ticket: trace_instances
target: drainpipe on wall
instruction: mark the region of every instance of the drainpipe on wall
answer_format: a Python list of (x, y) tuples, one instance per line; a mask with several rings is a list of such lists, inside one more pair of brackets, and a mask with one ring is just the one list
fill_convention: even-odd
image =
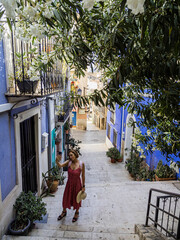
[(52, 168), (51, 167), (52, 157), (52, 144), (51, 129), (51, 124), (50, 109), (50, 101), (52, 100), (48, 99), (48, 130), (49, 136), (48, 141), (49, 139), (48, 143), (48, 147), (49, 145), (48, 150), (48, 169)]
[(122, 119), (121, 132), (121, 144), (120, 149), (121, 147), (120, 153), (123, 154), (122, 151), (122, 146), (123, 136), (123, 132), (124, 118), (124, 107), (123, 105), (122, 114)]

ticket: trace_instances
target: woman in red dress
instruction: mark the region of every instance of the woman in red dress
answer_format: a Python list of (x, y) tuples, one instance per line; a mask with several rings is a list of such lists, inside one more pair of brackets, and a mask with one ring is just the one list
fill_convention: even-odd
[(72, 220), (72, 222), (76, 222), (78, 219), (79, 213), (79, 209), (81, 206), (81, 202), (79, 203), (76, 202), (76, 197), (78, 193), (80, 190), (85, 191), (85, 167), (84, 163), (78, 160), (79, 155), (78, 155), (77, 151), (73, 150), (69, 150), (69, 159), (71, 160), (68, 160), (63, 163), (59, 163), (60, 158), (56, 158), (56, 163), (59, 167), (63, 167), (68, 166), (68, 178), (64, 192), (62, 204), (63, 208), (61, 215), (59, 215), (58, 220), (60, 220), (65, 217), (67, 213), (66, 208), (70, 209), (72, 206), (75, 211), (76, 209), (74, 216)]

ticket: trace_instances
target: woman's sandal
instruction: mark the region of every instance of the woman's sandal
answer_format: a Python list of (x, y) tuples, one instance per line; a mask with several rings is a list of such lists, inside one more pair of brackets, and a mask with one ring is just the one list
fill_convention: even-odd
[[(77, 212), (76, 214), (75, 212), (74, 218), (73, 216), (72, 222), (76, 222), (77, 221), (79, 216), (79, 212)], [(76, 216), (78, 217), (75, 217)]]
[(61, 215), (59, 215), (59, 217), (57, 219), (58, 221), (65, 217), (67, 213), (67, 212), (62, 211)]

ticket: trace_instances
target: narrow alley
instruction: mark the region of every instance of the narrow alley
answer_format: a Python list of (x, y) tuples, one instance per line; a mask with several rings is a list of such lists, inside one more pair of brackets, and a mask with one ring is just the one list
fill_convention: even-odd
[[(134, 234), (134, 228), (135, 224), (145, 224), (145, 219), (147, 206), (148, 194), (150, 188), (162, 189), (167, 191), (180, 192), (177, 188), (174, 187), (173, 182), (143, 182), (133, 181), (125, 169), (125, 163), (118, 163), (112, 164), (106, 156), (107, 147), (105, 143), (105, 130), (98, 130), (93, 124), (88, 123), (88, 131), (72, 129), (72, 136), (77, 140), (83, 141), (80, 145), (82, 155), (78, 159), (84, 161), (86, 172), (86, 186), (87, 198), (83, 201), (78, 221), (76, 223), (72, 223), (73, 214), (74, 214), (73, 210), (68, 210), (66, 217), (60, 221), (56, 220), (62, 210), (62, 196), (65, 185), (58, 187), (58, 191), (55, 193), (55, 197), (47, 197), (43, 198), (47, 204), (48, 220), (43, 223), (36, 223), (34, 228), (27, 237), (21, 237), (21, 239), (36, 239), (40, 240), (55, 239), (104, 239), (111, 240), (116, 239), (125, 240), (140, 239), (137, 235)], [(11, 239), (10, 236), (5, 239)]]

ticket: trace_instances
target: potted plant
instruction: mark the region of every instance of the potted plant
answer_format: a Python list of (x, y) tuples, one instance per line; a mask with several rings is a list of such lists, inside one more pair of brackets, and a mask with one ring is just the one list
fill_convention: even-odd
[(111, 158), (111, 163), (115, 163), (119, 158), (120, 160), (120, 154), (117, 148), (113, 147), (111, 149), (110, 147), (106, 153), (107, 156)]
[(60, 113), (59, 113), (58, 117), (58, 121), (61, 122), (63, 122), (65, 117), (65, 112), (64, 111)]
[(13, 235), (27, 235), (28, 232), (30, 228), (35, 220), (42, 220), (44, 214), (45, 216), (46, 212), (46, 204), (43, 202), (41, 197), (36, 197), (30, 190), (28, 193), (22, 192), (16, 200), (15, 204), (13, 206), (15, 210), (15, 219), (9, 224), (8, 229), (9, 233)]
[(46, 196), (47, 195), (50, 193), (52, 193), (56, 191), (60, 180), (61, 184), (64, 181), (65, 177), (64, 175), (63, 177), (63, 173), (61, 173), (58, 166), (54, 166), (45, 173), (42, 173), (42, 176), (45, 181), (46, 181), (48, 188), (46, 192)]
[(60, 144), (61, 140), (61, 139), (56, 137), (55, 140), (55, 144), (58, 145)]
[(176, 178), (176, 171), (168, 166), (166, 163), (164, 166), (162, 160), (160, 160), (157, 165), (157, 167), (155, 171), (155, 175), (156, 181), (162, 181), (171, 180), (175, 180)]
[[(38, 70), (36, 54), (35, 53), (32, 48), (32, 51), (27, 53), (23, 53), (23, 54), (16, 52), (16, 62), (15, 66), (16, 72), (15, 71), (16, 78), (16, 82), (20, 92), (23, 93), (33, 93), (35, 92), (40, 78), (40, 74)], [(28, 56), (32, 55), (33, 54), (35, 55), (33, 59)]]
[(70, 126), (68, 121), (66, 121), (64, 125), (64, 130), (66, 133), (67, 135), (69, 132)]
[(122, 162), (123, 160), (123, 156), (124, 155), (120, 154), (120, 158), (116, 160), (119, 162)]

